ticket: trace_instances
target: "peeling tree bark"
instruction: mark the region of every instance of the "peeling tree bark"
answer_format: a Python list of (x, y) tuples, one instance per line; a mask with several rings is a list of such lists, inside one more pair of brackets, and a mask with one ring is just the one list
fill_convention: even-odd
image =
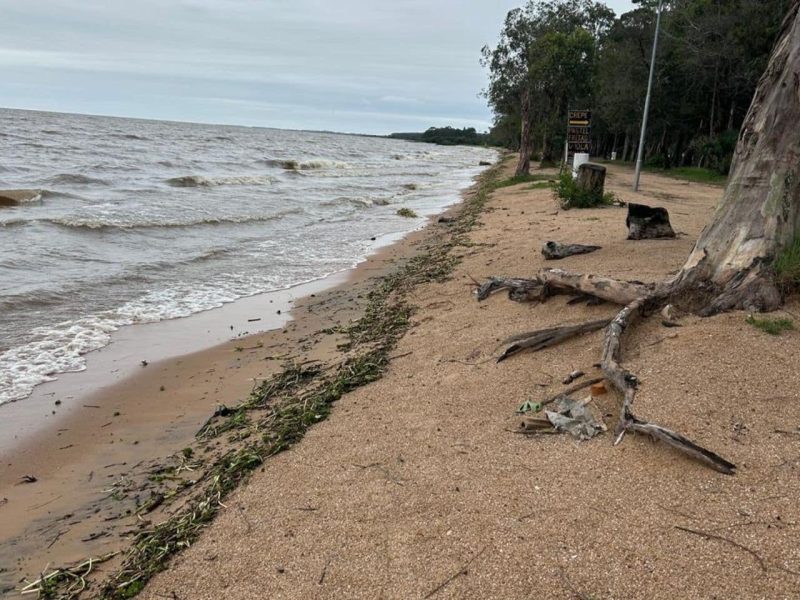
[(683, 268), (670, 284), (677, 291), (691, 292), (700, 289), (706, 292), (696, 298), (703, 305), (700, 311), (706, 315), (733, 309), (768, 311), (776, 309), (783, 299), (773, 279), (771, 264), (778, 253), (793, 241), (800, 225), (800, 86), (800, 2), (794, 0), (766, 71), (760, 81), (740, 134), (727, 187), (711, 224), (704, 230)]

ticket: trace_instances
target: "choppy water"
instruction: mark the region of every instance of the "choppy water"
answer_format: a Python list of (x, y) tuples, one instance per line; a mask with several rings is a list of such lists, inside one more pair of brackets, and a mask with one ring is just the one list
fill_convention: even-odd
[(35, 385), (63, 372), (83, 369), (83, 354), (108, 344), (110, 334), (121, 326), (185, 316), (246, 296), (290, 286), (351, 267), (365, 258), (374, 237), (408, 231), (424, 221), (396, 216), (397, 208), (408, 207), (424, 217), (458, 200), (460, 193), (480, 171), (479, 161), (495, 159), (494, 151), (479, 148), (443, 147), (387, 139), (268, 129), (161, 122), (32, 112), (0, 109), (0, 190), (24, 188), (43, 191), (38, 199), (13, 207), (0, 207), (0, 403), (27, 397)]

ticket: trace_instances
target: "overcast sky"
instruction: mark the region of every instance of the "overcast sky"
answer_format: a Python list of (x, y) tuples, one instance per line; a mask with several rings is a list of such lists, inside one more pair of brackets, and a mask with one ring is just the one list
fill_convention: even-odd
[[(479, 93), (486, 83), (486, 73), (478, 64), (481, 46), (495, 43), (506, 12), (523, 0), (0, 0), (3, 33), (0, 37), (0, 106), (17, 108), (300, 129), (318, 129), (370, 133), (422, 130), (432, 125), (472, 126), (487, 129), (492, 117)], [(606, 1), (618, 14), (633, 8), (629, 0)]]

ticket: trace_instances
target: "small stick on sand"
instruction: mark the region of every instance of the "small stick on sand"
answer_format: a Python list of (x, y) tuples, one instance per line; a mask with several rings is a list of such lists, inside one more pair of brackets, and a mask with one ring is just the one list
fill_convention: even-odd
[(676, 525), (675, 528), (707, 539), (714, 540), (723, 541), (748, 553), (756, 559), (762, 571), (767, 572), (767, 568), (764, 559), (755, 551), (731, 539), (704, 531), (696, 530)]
[(546, 399), (540, 403), (543, 406), (550, 404), (563, 396), (567, 396), (581, 390), (601, 382), (605, 380), (604, 376), (599, 378), (594, 378), (580, 383), (570, 387), (562, 391), (557, 394)]
[(455, 573), (430, 592), (424, 597), (425, 600), (429, 599), (440, 591), (459, 576), (467, 574), (469, 566), (487, 550), (488, 546), (485, 546), (462, 567)]

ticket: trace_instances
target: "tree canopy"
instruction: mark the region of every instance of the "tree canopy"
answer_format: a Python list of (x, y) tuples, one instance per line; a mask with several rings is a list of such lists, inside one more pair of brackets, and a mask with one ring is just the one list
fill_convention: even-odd
[(492, 141), (487, 133), (479, 133), (472, 127), (459, 129), (448, 126), (445, 127), (430, 127), (424, 132), (408, 132), (392, 133), (389, 137), (394, 138), (425, 142), (443, 145), (491, 145)]
[[(638, 0), (636, 9), (619, 16), (601, 2), (590, 0), (531, 0), (507, 14), (496, 46), (482, 49), (482, 64), (488, 69), (489, 82), (483, 93), (496, 116), (491, 136), (514, 150), (525, 144), (524, 124), (530, 127), (526, 152), (544, 160), (553, 160), (563, 149), (568, 108), (593, 109), (593, 148), (595, 154), (608, 154), (615, 149), (621, 159), (632, 159), (638, 139), (654, 32), (656, 0)], [(657, 58), (650, 123), (645, 149), (648, 162), (661, 166), (694, 165), (728, 172), (737, 134), (791, 0), (665, 0), (662, 21), (662, 35)]]

